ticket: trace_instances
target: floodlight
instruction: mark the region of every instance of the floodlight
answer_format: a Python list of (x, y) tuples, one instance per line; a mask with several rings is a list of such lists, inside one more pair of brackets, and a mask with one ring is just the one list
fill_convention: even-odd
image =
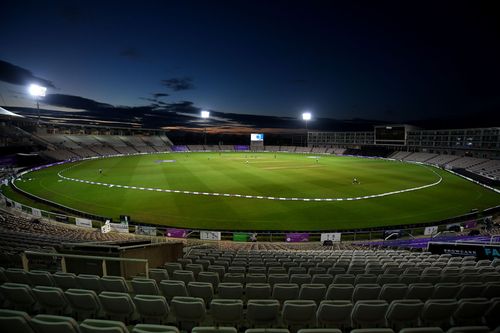
[(204, 118), (209, 118), (210, 116), (210, 112), (205, 110), (202, 110), (201, 113), (201, 117)]
[(38, 97), (44, 97), (46, 94), (47, 87), (41, 86), (37, 84), (31, 84), (28, 89), (29, 93), (33, 96)]
[(306, 112), (302, 113), (302, 119), (306, 121), (307, 121), (311, 120), (312, 116), (310, 112)]

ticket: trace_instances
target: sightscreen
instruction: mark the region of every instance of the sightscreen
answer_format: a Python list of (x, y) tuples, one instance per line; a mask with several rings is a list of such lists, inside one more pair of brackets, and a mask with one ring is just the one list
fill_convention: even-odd
[(251, 141), (264, 141), (264, 134), (260, 133), (252, 133), (251, 136)]

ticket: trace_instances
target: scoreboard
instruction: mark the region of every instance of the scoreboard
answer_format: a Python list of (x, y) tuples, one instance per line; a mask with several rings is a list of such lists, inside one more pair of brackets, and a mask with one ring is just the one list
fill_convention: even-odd
[(409, 125), (388, 125), (384, 126), (375, 126), (375, 144), (382, 145), (406, 145), (407, 131), (411, 130)]

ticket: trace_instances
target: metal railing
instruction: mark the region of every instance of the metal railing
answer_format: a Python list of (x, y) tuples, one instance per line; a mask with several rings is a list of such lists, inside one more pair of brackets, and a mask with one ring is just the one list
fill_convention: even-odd
[(120, 258), (99, 256), (78, 255), (72, 254), (53, 253), (47, 252), (28, 251), (24, 251), (21, 256), (22, 263), (24, 271), (29, 271), (29, 262), (28, 255), (32, 256), (55, 257), (61, 258), (61, 268), (62, 272), (67, 273), (66, 262), (66, 258), (84, 259), (91, 260), (101, 261), (103, 276), (107, 276), (107, 262), (110, 261), (131, 262), (134, 263), (143, 263), (145, 268), (145, 274), (146, 278), (149, 278), (149, 263), (147, 259)]

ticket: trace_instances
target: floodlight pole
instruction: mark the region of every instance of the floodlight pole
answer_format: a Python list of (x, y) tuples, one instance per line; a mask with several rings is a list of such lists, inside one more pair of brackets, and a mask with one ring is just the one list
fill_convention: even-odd
[(210, 112), (205, 110), (202, 110), (201, 113), (201, 118), (204, 119), (204, 145), (208, 144), (207, 143), (207, 121), (210, 116)]

